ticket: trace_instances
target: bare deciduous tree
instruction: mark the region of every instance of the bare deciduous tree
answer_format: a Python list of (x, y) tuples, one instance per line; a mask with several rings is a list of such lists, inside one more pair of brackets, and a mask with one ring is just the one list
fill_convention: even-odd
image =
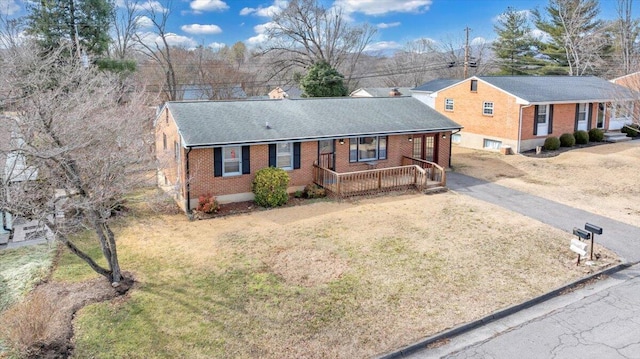
[(156, 38), (149, 41), (148, 37), (143, 36), (139, 33), (136, 33), (135, 38), (137, 42), (143, 49), (143, 53), (163, 70), (164, 80), (164, 93), (166, 94), (167, 100), (172, 101), (178, 100), (180, 88), (177, 80), (176, 73), (172, 59), (172, 50), (168, 38), (173, 35), (167, 31), (167, 22), (169, 18), (171, 6), (171, 1), (167, 1), (166, 7), (158, 8), (152, 4), (147, 4), (146, 15), (150, 20), (155, 31)]
[(639, 59), (638, 48), (636, 42), (640, 34), (640, 20), (632, 18), (632, 6), (633, 0), (617, 0), (617, 10), (618, 18), (612, 24), (612, 29), (614, 40), (614, 55), (612, 58), (614, 61), (614, 66), (612, 66), (616, 76), (629, 74), (636, 71)]
[(366, 24), (361, 26), (350, 26), (340, 8), (325, 9), (317, 0), (292, 0), (285, 9), (273, 16), (272, 23), (266, 30), (269, 41), (262, 54), (275, 52), (280, 55), (271, 63), (277, 73), (286, 73), (297, 68), (308, 68), (315, 63), (324, 62), (345, 74), (345, 79), (348, 84), (359, 58), (366, 46), (370, 43), (375, 32), (374, 28)]
[[(88, 264), (95, 271), (106, 278), (115, 286), (119, 286), (123, 279), (118, 258), (115, 236), (110, 226), (112, 215), (130, 191), (153, 178), (151, 145), (153, 140), (150, 128), (151, 114), (143, 98), (144, 90), (124, 94), (118, 76), (91, 68), (85, 68), (74, 60), (65, 59), (59, 55), (68, 49), (61, 48), (43, 57), (36, 55), (29, 45), (6, 50), (0, 69), (0, 81), (7, 97), (5, 108), (11, 114), (0, 117), (0, 128), (12, 131), (14, 140), (6, 152), (23, 156), (26, 167), (38, 169), (37, 180), (3, 183), (3, 189), (8, 195), (0, 199), (0, 209), (21, 217), (37, 220), (47, 224), (59, 241)], [(107, 266), (102, 265), (75, 244), (69, 235), (83, 229), (91, 230), (100, 245)], [(64, 221), (54, 214), (65, 213)]]
[(115, 37), (112, 42), (111, 50), (114, 57), (121, 60), (128, 59), (132, 56), (133, 48), (136, 42), (135, 37), (139, 30), (140, 26), (139, 22), (140, 16), (139, 4), (137, 0), (124, 0), (121, 6), (122, 10), (119, 9), (115, 6), (113, 6), (111, 17), (112, 25)]

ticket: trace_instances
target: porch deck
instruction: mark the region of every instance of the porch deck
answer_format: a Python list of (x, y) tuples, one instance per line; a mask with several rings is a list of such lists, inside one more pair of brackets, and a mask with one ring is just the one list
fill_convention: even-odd
[(314, 182), (336, 196), (343, 197), (413, 188), (420, 190), (438, 187), (444, 187), (446, 183), (446, 174), (443, 168), (437, 164), (429, 161), (403, 156), (402, 166), (343, 173), (339, 173), (314, 164)]

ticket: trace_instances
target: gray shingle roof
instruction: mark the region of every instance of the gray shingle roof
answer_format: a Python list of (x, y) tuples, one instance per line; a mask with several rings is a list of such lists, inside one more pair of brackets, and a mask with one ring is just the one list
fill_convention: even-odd
[(633, 92), (626, 88), (612, 83), (606, 80), (592, 76), (478, 76), (479, 79), (495, 86), (530, 103), (561, 102), (587, 102), (592, 101), (594, 102), (621, 99), (633, 99), (638, 97)]
[[(304, 99), (292, 100), (177, 102), (166, 103), (176, 122), (185, 146), (204, 146), (237, 143), (248, 143), (346, 137), (360, 135), (427, 132), (433, 132), (459, 129), (461, 126), (412, 97), (378, 98), (343, 98)], [(270, 128), (265, 127), (268, 122)]]
[(450, 86), (456, 83), (462, 81), (459, 79), (436, 79), (425, 83), (411, 90), (414, 91), (435, 92)]

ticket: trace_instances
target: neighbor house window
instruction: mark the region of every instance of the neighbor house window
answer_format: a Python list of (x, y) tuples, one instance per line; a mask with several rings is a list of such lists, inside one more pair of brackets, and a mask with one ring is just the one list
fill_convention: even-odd
[(241, 166), (242, 160), (242, 150), (241, 146), (235, 146), (231, 147), (224, 147), (222, 151), (223, 172), (223, 176), (239, 175), (242, 174), (242, 170)]
[(452, 134), (451, 137), (451, 142), (459, 144), (461, 141), (461, 134)]
[(278, 143), (276, 147), (276, 167), (284, 169), (289, 170), (293, 169), (293, 143), (289, 142), (283, 143)]
[(483, 148), (487, 149), (498, 150), (502, 147), (501, 146), (502, 142), (500, 141), (492, 140), (488, 139), (484, 139)]
[(477, 80), (471, 80), (471, 85), (470, 90), (473, 92), (477, 92)]
[(180, 147), (178, 143), (176, 142), (174, 142), (174, 148), (175, 154), (174, 154), (176, 161), (179, 161), (180, 155)]
[(167, 138), (166, 134), (163, 133), (163, 149), (166, 150), (167, 150)]
[(586, 120), (587, 118), (587, 104), (585, 103), (580, 103), (578, 106), (578, 121), (581, 122)]
[(445, 111), (453, 111), (454, 109), (454, 100), (452, 99), (447, 98), (446, 100), (445, 98)]
[(494, 107), (494, 103), (492, 102), (483, 102), (483, 115), (493, 116)]
[(380, 159), (386, 159), (387, 151), (387, 136), (368, 136), (366, 137), (358, 137), (350, 138), (350, 162), (361, 162), (372, 161)]

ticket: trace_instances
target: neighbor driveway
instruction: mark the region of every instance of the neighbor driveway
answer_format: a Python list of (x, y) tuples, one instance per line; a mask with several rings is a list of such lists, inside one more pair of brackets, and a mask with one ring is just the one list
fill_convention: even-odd
[(455, 172), (448, 172), (447, 177), (447, 187), (451, 190), (500, 206), (565, 231), (572, 232), (574, 227), (583, 228), (586, 222), (594, 224), (603, 228), (603, 234), (595, 237), (595, 241), (618, 254), (623, 262), (640, 262), (640, 228), (609, 218), (591, 213), (523, 192)]

